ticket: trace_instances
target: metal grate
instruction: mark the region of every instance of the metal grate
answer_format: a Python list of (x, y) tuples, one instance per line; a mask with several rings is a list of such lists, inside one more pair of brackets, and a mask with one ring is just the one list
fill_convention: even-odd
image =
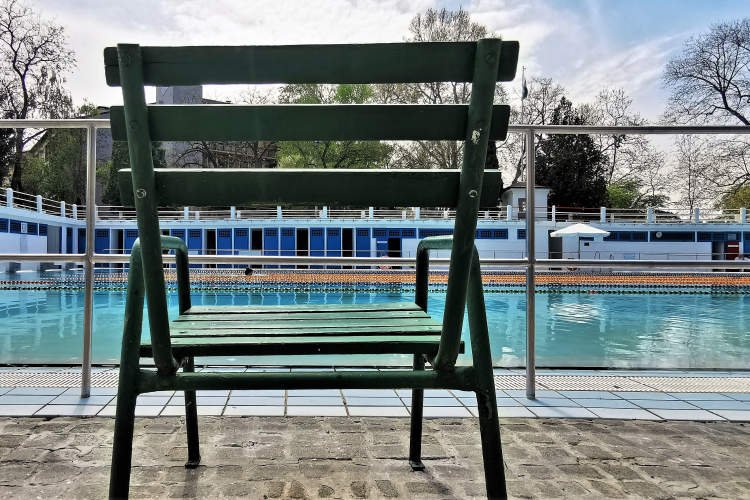
[(598, 391), (654, 391), (654, 389), (625, 377), (589, 376), (557, 376), (541, 375), (537, 377), (537, 382), (542, 385), (551, 390), (575, 390)]

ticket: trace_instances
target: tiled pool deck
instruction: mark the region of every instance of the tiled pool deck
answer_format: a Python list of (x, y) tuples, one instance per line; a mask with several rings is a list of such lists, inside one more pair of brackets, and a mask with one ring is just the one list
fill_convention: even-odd
[[(500, 418), (568, 418), (637, 420), (750, 421), (750, 372), (624, 371), (602, 370), (541, 370), (537, 372), (537, 400), (525, 398), (525, 377), (522, 370), (496, 369), (495, 374)], [(411, 391), (407, 390), (308, 390), (198, 391), (198, 415), (221, 416), (408, 417), (411, 403)], [(80, 368), (34, 368), (0, 367), (0, 416), (34, 417), (89, 416), (114, 417), (118, 369), (105, 367), (94, 368), (91, 398), (80, 400)], [(460, 418), (476, 416), (476, 401), (473, 393), (460, 391), (426, 390), (424, 417)], [(136, 415), (142, 417), (184, 416), (184, 400), (180, 392), (166, 391), (139, 396)], [(280, 368), (208, 367), (210, 371), (304, 371), (312, 368)]]

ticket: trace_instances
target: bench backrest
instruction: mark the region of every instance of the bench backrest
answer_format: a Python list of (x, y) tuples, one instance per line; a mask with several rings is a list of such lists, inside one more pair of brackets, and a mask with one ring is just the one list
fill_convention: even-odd
[[(496, 81), (511, 81), (515, 76), (519, 44), (486, 38), (477, 42), (396, 43), (392, 44), (227, 47), (142, 47), (130, 44), (104, 49), (107, 84), (122, 87), (124, 106), (110, 108), (113, 140), (128, 140), (131, 169), (121, 173), (124, 202), (132, 201), (136, 207), (155, 360), (158, 368), (171, 371), (172, 367), (157, 207), (167, 205), (188, 206), (273, 204), (286, 205), (312, 204), (370, 206), (455, 206), (457, 210), (443, 330), (460, 334), (479, 206), (496, 206), (501, 178), (498, 171), (484, 171), (487, 141), (505, 139), (510, 107), (493, 105)], [(465, 140), (462, 171), (285, 169), (153, 169), (150, 141), (195, 141)], [(316, 83), (425, 83), (441, 81), (472, 82), (472, 95), (469, 105), (217, 105), (147, 106), (143, 87), (209, 84)]]

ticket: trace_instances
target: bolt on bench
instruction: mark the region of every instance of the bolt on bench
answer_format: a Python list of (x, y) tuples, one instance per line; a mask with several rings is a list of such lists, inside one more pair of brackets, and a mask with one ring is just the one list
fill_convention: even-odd
[[(358, 45), (203, 47), (143, 47), (125, 44), (104, 50), (107, 84), (122, 87), (124, 105), (110, 108), (113, 140), (128, 142), (131, 168), (119, 173), (123, 204), (135, 205), (140, 238), (132, 248), (123, 337), (109, 498), (128, 497), (137, 395), (166, 389), (185, 392), (188, 467), (196, 467), (200, 461), (195, 390), (216, 389), (413, 389), (409, 460), (414, 469), (422, 469), (421, 444), (424, 388), (476, 391), (487, 492), (490, 499), (506, 498), (501, 444), (479, 260), (474, 241), (479, 207), (497, 207), (501, 173), (483, 170), (488, 140), (505, 140), (510, 107), (493, 104), (496, 82), (514, 79), (519, 43), (486, 38), (477, 42), (406, 43)], [(190, 301), (187, 247), (181, 239), (161, 236), (157, 212), (158, 206), (214, 206), (218, 205), (432, 206), (457, 207), (454, 236), (422, 239), (417, 251), (417, 286), (414, 304), (192, 307)], [(462, 170), (153, 169), (151, 141), (199, 141), (420, 140), (464, 140)], [(172, 86), (206, 84), (328, 83), (420, 83), (437, 81), (472, 82), (470, 105), (145, 105), (144, 85)], [(195, 356), (318, 355), (323, 354), (413, 354), (413, 371), (372, 372), (194, 373)], [(429, 251), (437, 249), (452, 250), (443, 323), (427, 315)], [(175, 250), (180, 316), (171, 323), (168, 317), (162, 254), (164, 249)], [(468, 303), (472, 366), (456, 366), (457, 356), (465, 349), (460, 332)], [(150, 342), (141, 343), (144, 298), (148, 306)], [(153, 358), (157, 371), (140, 368), (140, 357)]]

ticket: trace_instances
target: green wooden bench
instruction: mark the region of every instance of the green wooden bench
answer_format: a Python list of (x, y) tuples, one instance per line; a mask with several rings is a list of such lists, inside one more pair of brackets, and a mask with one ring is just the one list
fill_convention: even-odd
[[(168, 389), (185, 392), (188, 468), (200, 462), (195, 390), (304, 389), (312, 388), (413, 389), (409, 460), (414, 469), (422, 469), (421, 444), (424, 389), (452, 389), (476, 392), (488, 498), (506, 498), (506, 492), (490, 350), (479, 263), (474, 240), (479, 207), (496, 207), (501, 174), (484, 170), (487, 141), (505, 139), (510, 108), (493, 104), (496, 82), (514, 79), (519, 43), (486, 38), (478, 42), (246, 47), (146, 47), (122, 45), (104, 50), (107, 84), (122, 87), (124, 107), (111, 107), (112, 137), (128, 142), (132, 170), (120, 171), (123, 203), (135, 204), (140, 237), (132, 249), (123, 337), (109, 497), (128, 497), (136, 400), (139, 394)], [(161, 235), (157, 213), (158, 206), (258, 205), (429, 206), (457, 207), (454, 237), (426, 238), (419, 243), (417, 254), (417, 284), (415, 304), (319, 305), (279, 307), (192, 307), (190, 301), (187, 247), (182, 240)], [(465, 140), (462, 171), (384, 170), (153, 169), (150, 141), (221, 141), (402, 140)], [(348, 105), (242, 106), (224, 105), (146, 106), (144, 85), (299, 83), (412, 83), (436, 81), (472, 82), (472, 96), (469, 105)], [(379, 371), (259, 373), (195, 373), (195, 356), (317, 355), (321, 354), (413, 354), (413, 371)], [(436, 249), (452, 249), (443, 322), (438, 322), (427, 314), (429, 251)], [(180, 315), (174, 322), (168, 318), (162, 255), (164, 249), (175, 250)], [(468, 303), (472, 366), (456, 366), (457, 357), (463, 350), (462, 323)], [(144, 298), (148, 306), (150, 341), (141, 343)], [(157, 370), (140, 368), (141, 358), (152, 358)]]

